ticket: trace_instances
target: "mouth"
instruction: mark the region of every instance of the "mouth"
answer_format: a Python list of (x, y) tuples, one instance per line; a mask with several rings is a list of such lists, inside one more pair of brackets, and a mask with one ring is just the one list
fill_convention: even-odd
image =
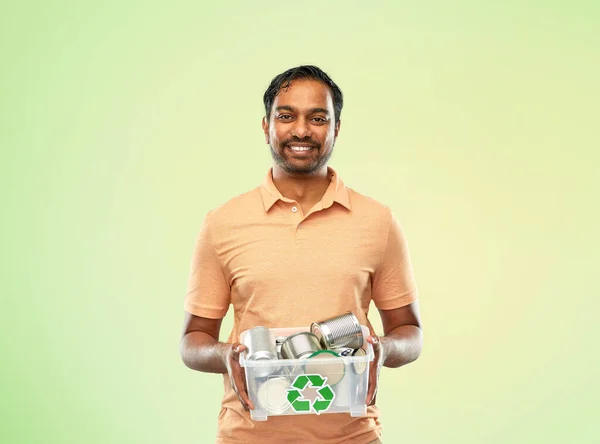
[(316, 148), (312, 145), (300, 144), (291, 144), (285, 146), (286, 149), (296, 154), (299, 154), (304, 155), (309, 153)]

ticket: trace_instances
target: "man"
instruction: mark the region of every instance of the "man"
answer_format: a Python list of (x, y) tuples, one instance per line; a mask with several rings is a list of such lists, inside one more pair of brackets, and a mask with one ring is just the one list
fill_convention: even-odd
[[(228, 374), (224, 377), (225, 393), (219, 418), (218, 443), (380, 443), (381, 429), (375, 400), (380, 366), (399, 367), (417, 359), (423, 346), (417, 292), (406, 240), (399, 223), (388, 207), (345, 186), (335, 171), (327, 165), (340, 129), (340, 118), (343, 102), (341, 90), (323, 71), (314, 66), (299, 66), (274, 77), (264, 96), (265, 112), (261, 126), (275, 162), (260, 186), (227, 202), (207, 214), (195, 243), (185, 304), (186, 314), (181, 345), (182, 359), (187, 366), (198, 371)], [(255, 409), (247, 394), (244, 370), (239, 364), (239, 356), (246, 348), (238, 342), (241, 332), (258, 325), (270, 328), (309, 326), (311, 322), (333, 317), (348, 311), (354, 312), (360, 322), (372, 330), (367, 340), (374, 346), (375, 358), (370, 367), (367, 417), (352, 417), (348, 414), (270, 416), (266, 422), (251, 421), (248, 409)], [(234, 311), (234, 326), (227, 343), (218, 342), (221, 323), (231, 303)], [(381, 316), (385, 336), (377, 338), (366, 315), (372, 299)]]

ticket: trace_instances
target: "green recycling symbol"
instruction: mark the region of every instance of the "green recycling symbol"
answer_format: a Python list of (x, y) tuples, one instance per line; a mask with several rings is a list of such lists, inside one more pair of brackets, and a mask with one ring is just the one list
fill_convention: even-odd
[[(298, 375), (292, 384), (292, 388), (287, 390), (287, 398), (293, 409), (297, 412), (310, 412), (312, 408), (316, 414), (327, 411), (336, 395), (328, 384), (326, 384), (327, 379), (317, 374), (309, 375)], [(311, 387), (319, 387), (317, 392), (320, 396), (315, 399), (311, 404), (311, 400), (303, 399), (301, 391), (308, 387), (310, 382)]]

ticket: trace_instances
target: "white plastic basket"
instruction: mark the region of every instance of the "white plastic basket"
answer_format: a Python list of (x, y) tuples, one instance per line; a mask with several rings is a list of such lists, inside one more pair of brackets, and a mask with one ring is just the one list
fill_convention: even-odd
[[(249, 396), (255, 408), (251, 412), (251, 418), (256, 421), (265, 421), (270, 416), (335, 413), (349, 413), (354, 417), (366, 415), (366, 398), (369, 376), (369, 364), (374, 358), (373, 346), (365, 340), (371, 334), (366, 326), (361, 326), (364, 339), (362, 347), (366, 355), (360, 356), (341, 356), (334, 359), (338, 362), (332, 362), (331, 356), (319, 357), (308, 359), (283, 359), (272, 361), (255, 361), (246, 359), (246, 351), (240, 355), (240, 365), (245, 368), (245, 372)], [(311, 331), (308, 327), (270, 329), (275, 337), (288, 336), (298, 332)], [(245, 331), (240, 334), (240, 341), (244, 342)], [(343, 366), (339, 364), (339, 360), (343, 361)], [(337, 381), (330, 385), (328, 381)], [(268, 373), (272, 373), (267, 376), (260, 376)]]

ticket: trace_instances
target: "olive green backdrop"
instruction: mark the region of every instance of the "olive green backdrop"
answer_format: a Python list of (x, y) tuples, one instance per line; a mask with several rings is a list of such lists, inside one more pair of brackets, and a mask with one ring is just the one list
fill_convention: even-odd
[[(597, 422), (598, 390), (599, 222), (598, 142), (600, 57), (600, 8), (595, 1), (435, 2), (120, 2), (16, 2), (0, 6), (1, 288), (1, 443), (212, 443), (222, 391), (221, 376), (193, 372), (178, 357), (185, 289), (194, 238), (206, 211), (258, 185), (272, 162), (261, 133), (262, 94), (274, 75), (297, 64), (317, 64), (330, 74), (346, 94), (341, 130), (331, 163), (349, 186), (392, 207), (406, 229), (420, 290), (425, 343), (421, 359), (402, 369), (383, 369), (379, 398), (386, 443), (599, 443)], [(224, 323), (223, 338), (231, 329), (231, 312)], [(382, 328), (376, 311), (371, 311), (376, 327)]]

